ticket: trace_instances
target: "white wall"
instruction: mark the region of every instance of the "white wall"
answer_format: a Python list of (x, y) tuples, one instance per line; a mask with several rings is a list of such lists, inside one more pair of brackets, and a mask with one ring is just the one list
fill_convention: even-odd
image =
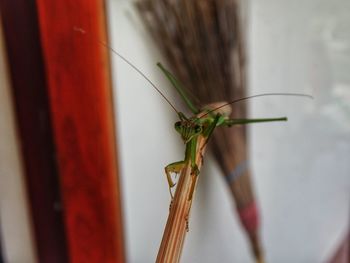
[(36, 253), (33, 240), (33, 232), (27, 198), (22, 161), (19, 142), (17, 135), (17, 131), (12, 94), (9, 79), (2, 27), (0, 24), (0, 209), (0, 235), (4, 258), (5, 262), (12, 263), (32, 263), (37, 262)]
[[(263, 223), (263, 236), (268, 262), (323, 262), (328, 258), (344, 235), (349, 220), (350, 166), (350, 77), (348, 73), (350, 64), (350, 42), (349, 19), (350, 2), (346, 0), (264, 1), (251, 1), (249, 14), (250, 86), (250, 94), (266, 92), (296, 92), (311, 93), (315, 95), (314, 101), (288, 97), (272, 97), (250, 101), (252, 117), (289, 116), (288, 123), (258, 124), (250, 128), (251, 144), (251, 161), (255, 174), (256, 186), (262, 209)], [(119, 59), (113, 55), (113, 74), (115, 86), (116, 115), (121, 156), (123, 192), (129, 262), (154, 262), (160, 243), (167, 216), (170, 199), (163, 168), (166, 164), (183, 158), (184, 147), (173, 128), (176, 116), (170, 108), (145, 80)], [(187, 237), (182, 258), (182, 262), (251, 262), (246, 240), (234, 215), (234, 209), (216, 164), (207, 156), (201, 175), (190, 222), (190, 231)], [(131, 61), (156, 83), (172, 101), (179, 101), (155, 65), (157, 61), (164, 61), (156, 47), (140, 23), (128, 1), (109, 0), (108, 5), (111, 45)]]
[(252, 94), (268, 90), (312, 93), (316, 97), (313, 102), (289, 98), (282, 98), (251, 102), (254, 115), (285, 114), (289, 117), (288, 125), (279, 125), (273, 131), (269, 125), (252, 129), (253, 149), (252, 154), (264, 216), (263, 230), (268, 258), (273, 262), (322, 262), (328, 258), (334, 247), (344, 236), (349, 223), (350, 177), (350, 75), (348, 74), (350, 65), (350, 2), (345, 0), (325, 1), (309, 0), (305, 1), (254, 1), (252, 6), (250, 43), (251, 57), (251, 80)]

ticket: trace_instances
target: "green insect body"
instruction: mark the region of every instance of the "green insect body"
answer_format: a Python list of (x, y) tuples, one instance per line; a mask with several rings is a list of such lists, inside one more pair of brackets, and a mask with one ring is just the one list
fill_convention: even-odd
[[(195, 116), (188, 118), (181, 112), (177, 112), (178, 116), (180, 120), (175, 123), (175, 130), (180, 134), (182, 139), (186, 146), (184, 160), (175, 162), (170, 164), (165, 167), (165, 171), (171, 196), (173, 197), (171, 190), (175, 185), (171, 177), (172, 173), (178, 174), (189, 164), (191, 168), (191, 176), (199, 176), (199, 170), (196, 161), (198, 152), (197, 150), (198, 138), (201, 134), (205, 139), (205, 144), (207, 143), (216, 127), (222, 126), (229, 127), (235, 125), (239, 125), (260, 122), (282, 121), (286, 121), (287, 117), (275, 118), (249, 119), (230, 119), (228, 115), (218, 112), (217, 110), (231, 103), (224, 104), (217, 108), (200, 110), (193, 104), (177, 79), (159, 63), (157, 64), (178, 92), (188, 107)], [(189, 201), (192, 197), (194, 189), (191, 189), (189, 196)]]
[[(184, 160), (172, 163), (165, 167), (165, 171), (169, 186), (171, 197), (173, 197), (171, 190), (175, 185), (171, 177), (172, 173), (178, 174), (189, 164), (191, 168), (191, 173), (194, 177), (199, 175), (199, 170), (196, 161), (198, 153), (197, 149), (198, 145), (198, 137), (202, 135), (205, 139), (205, 146), (216, 127), (222, 126), (229, 127), (236, 125), (242, 125), (261, 122), (287, 121), (287, 117), (273, 118), (245, 119), (230, 119), (228, 115), (218, 110), (226, 106), (237, 102), (256, 97), (276, 95), (289, 96), (296, 96), (313, 98), (311, 95), (295, 93), (265, 93), (242, 98), (226, 103), (218, 107), (199, 109), (193, 104), (185, 90), (177, 79), (159, 62), (157, 65), (175, 88), (193, 115), (192, 117), (188, 118), (183, 113), (178, 111), (150, 79), (140, 70), (124, 57), (111, 47), (104, 43), (103, 44), (135, 70), (152, 85), (155, 90), (162, 96), (178, 115), (179, 119), (175, 124), (175, 129), (180, 135), (186, 146), (185, 155)], [(191, 200), (194, 189), (191, 189), (189, 200)]]

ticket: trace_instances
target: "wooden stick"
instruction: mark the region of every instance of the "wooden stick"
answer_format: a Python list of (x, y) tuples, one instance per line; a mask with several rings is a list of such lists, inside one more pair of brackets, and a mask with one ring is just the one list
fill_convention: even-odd
[[(189, 223), (190, 211), (194, 195), (190, 198), (190, 193), (191, 189), (195, 189), (199, 177), (195, 175), (191, 175), (191, 168), (189, 163), (180, 174), (174, 198), (170, 206), (170, 211), (164, 232), (162, 240), (156, 261), (157, 263), (164, 262), (174, 263), (179, 262), (184, 242), (185, 236), (189, 229)], [(197, 158), (196, 163), (199, 169), (200, 169), (202, 162), (202, 157), (205, 151), (205, 138), (201, 135), (198, 139)]]
[[(191, 207), (198, 179), (198, 176), (191, 174), (191, 168), (189, 162), (180, 174), (174, 198), (170, 206), (170, 210), (159, 251), (155, 262), (160, 263), (162, 262), (173, 263), (179, 262), (183, 246), (186, 233), (189, 231), (189, 220)], [(200, 171), (207, 143), (207, 138), (200, 135), (198, 138), (198, 142), (196, 151), (197, 155), (196, 163)], [(229, 114), (232, 108), (228, 106), (220, 109), (221, 113)], [(226, 102), (220, 102), (207, 105), (208, 108), (215, 108)], [(192, 196), (189, 195), (193, 192)]]
[(43, 49), (46, 78), (49, 97), (56, 153), (55, 158), (58, 167), (60, 183), (60, 190), (63, 202), (63, 215), (69, 258), (65, 260), (40, 260), (40, 262), (65, 262), (76, 263), (85, 262), (98, 263), (125, 262), (122, 207), (119, 179), (118, 155), (116, 149), (112, 94), (109, 59), (109, 50), (98, 42), (107, 42), (107, 29), (104, 2), (99, 0), (53, 1), (38, 0), (34, 2), (38, 9), (38, 19), (40, 26), (41, 45)]

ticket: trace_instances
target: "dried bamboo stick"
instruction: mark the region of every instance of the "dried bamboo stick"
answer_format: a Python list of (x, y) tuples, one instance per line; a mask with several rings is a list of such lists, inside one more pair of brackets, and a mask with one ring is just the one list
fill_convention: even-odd
[[(170, 210), (157, 258), (156, 263), (164, 262), (171, 263), (179, 262), (186, 233), (188, 232), (190, 212), (191, 207), (194, 196), (190, 197), (191, 190), (196, 188), (196, 185), (199, 177), (191, 174), (191, 168), (189, 163), (180, 174), (174, 198), (170, 206)], [(199, 136), (198, 140), (196, 164), (200, 170), (202, 161), (202, 156), (204, 156), (206, 139), (202, 136)]]
[[(174, 198), (170, 206), (170, 211), (163, 235), (163, 236), (156, 260), (157, 263), (165, 262), (170, 263), (174, 263), (179, 262), (183, 246), (186, 233), (189, 231), (189, 223), (191, 207), (198, 179), (199, 176), (192, 174), (190, 164), (188, 163), (181, 173), (177, 185)], [(199, 134), (196, 152), (196, 163), (200, 171), (207, 143), (207, 138)], [(229, 115), (231, 111), (231, 107), (227, 106), (220, 109), (220, 113)], [(215, 108), (224, 103), (214, 103), (206, 106), (208, 108)], [(191, 192), (193, 195), (190, 196)]]

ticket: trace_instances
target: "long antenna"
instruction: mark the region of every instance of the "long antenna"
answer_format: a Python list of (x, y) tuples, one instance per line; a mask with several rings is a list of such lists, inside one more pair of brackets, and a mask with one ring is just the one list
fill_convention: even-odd
[[(128, 60), (114, 49), (106, 43), (101, 41), (98, 41), (100, 44), (104, 46), (115, 54), (119, 57), (130, 66), (140, 74), (145, 80), (149, 82), (152, 86), (165, 100), (172, 108), (177, 114), (179, 114), (178, 110), (175, 107), (166, 97), (154, 83), (140, 70)], [(74, 25), (73, 30), (82, 34), (87, 34), (87, 32), (83, 29), (79, 27), (75, 26)]]
[(263, 94), (254, 95), (237, 99), (230, 102), (224, 104), (207, 112), (203, 115), (198, 118), (201, 118), (205, 116), (206, 116), (212, 112), (224, 107), (235, 103), (253, 98), (267, 96), (293, 96), (304, 97), (308, 98), (313, 99), (313, 96), (307, 94), (295, 93), (261, 93)]
[(100, 43), (106, 47), (111, 51), (118, 56), (126, 63), (139, 73), (143, 78), (149, 82), (152, 86), (166, 101), (173, 109), (177, 114), (179, 113), (178, 111), (172, 103), (166, 97), (154, 83), (140, 70), (128, 60), (114, 49), (106, 43), (104, 42), (99, 41)]

